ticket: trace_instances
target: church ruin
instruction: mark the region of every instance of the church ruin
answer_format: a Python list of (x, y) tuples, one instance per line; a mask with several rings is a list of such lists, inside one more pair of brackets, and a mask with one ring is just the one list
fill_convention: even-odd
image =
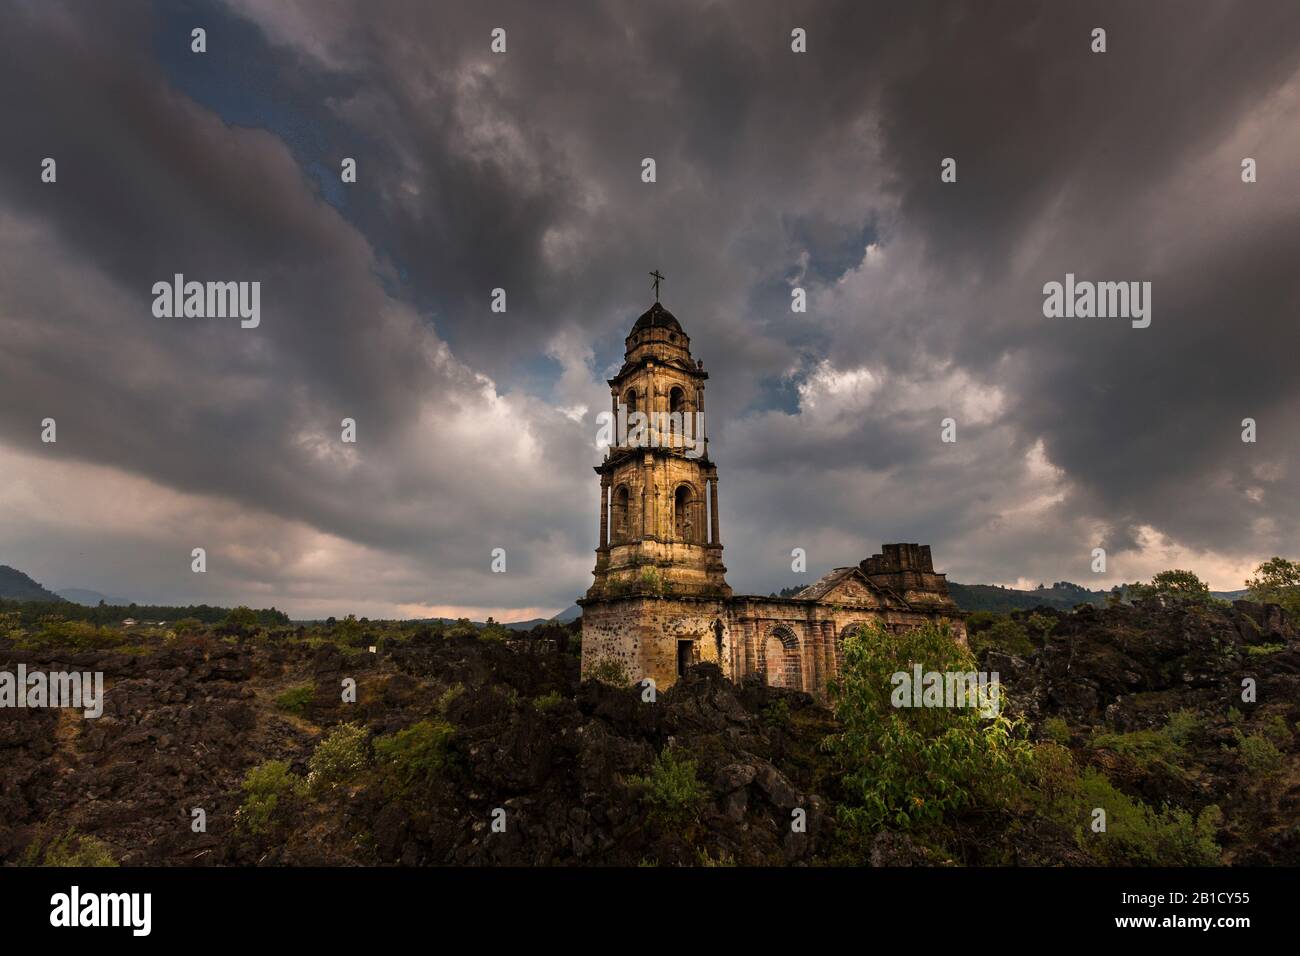
[(713, 661), (734, 682), (756, 674), (769, 683), (825, 697), (827, 681), (840, 670), (843, 639), (861, 624), (878, 621), (888, 628), (910, 628), (932, 619), (950, 622), (957, 637), (965, 638), (964, 616), (949, 596), (945, 576), (934, 572), (929, 546), (893, 543), (855, 566), (837, 568), (789, 598), (734, 595), (726, 580), (719, 523), (717, 468), (708, 455), (707, 433), (690, 435), (690, 422), (704, 422), (706, 372), (702, 361), (692, 359), (688, 337), (675, 317), (657, 301), (636, 322), (626, 340), (625, 362), (609, 383), (613, 415), (637, 421), (631, 434), (620, 433), (595, 471), (600, 477), (600, 530), (593, 584), (578, 604), (582, 607), (582, 668), (584, 675), (605, 661), (616, 662), (631, 680), (653, 679), (660, 690), (672, 685), (689, 665)]

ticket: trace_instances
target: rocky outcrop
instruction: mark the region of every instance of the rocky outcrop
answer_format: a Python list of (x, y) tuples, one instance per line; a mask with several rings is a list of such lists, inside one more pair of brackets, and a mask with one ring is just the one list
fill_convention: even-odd
[[(1, 710), (0, 724), (0, 861), (14, 863), (30, 843), (72, 830), (104, 840), (122, 864), (202, 865), (207, 864), (663, 864), (712, 862), (791, 863), (815, 859), (828, 827), (824, 800), (810, 792), (818, 743), (830, 725), (807, 696), (754, 685), (736, 689), (711, 665), (701, 665), (650, 704), (640, 690), (579, 681), (577, 656), (560, 652), (524, 653), (494, 641), (414, 637), (373, 655), (335, 646), (275, 645), (202, 638), (134, 654), (0, 649), (0, 668), (103, 671), (107, 678), (104, 716), (89, 720), (70, 710)], [(431, 791), (397, 799), (367, 773), (327, 798), (306, 800), (271, 838), (254, 838), (234, 825), (244, 776), (251, 767), (277, 758), (305, 777), (308, 757), (333, 724), (356, 722), (378, 737), (430, 718), (445, 719), (453, 727), (446, 766)], [(688, 825), (658, 823), (638, 782), (670, 746), (694, 761), (705, 798)], [(297, 716), (277, 708), (275, 696), (303, 683), (315, 684), (315, 694)], [(340, 689), (348, 677), (358, 682), (356, 703), (344, 703)], [(492, 813), (506, 811), (506, 833), (491, 832)], [(192, 826), (194, 808), (205, 810), (207, 831), (196, 833)], [(806, 828), (796, 835), (789, 824), (796, 809), (804, 810)], [(779, 700), (781, 720), (763, 716)]]

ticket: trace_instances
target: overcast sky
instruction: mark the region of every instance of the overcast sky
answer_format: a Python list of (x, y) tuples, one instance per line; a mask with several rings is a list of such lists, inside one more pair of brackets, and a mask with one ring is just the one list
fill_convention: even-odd
[[(858, 561), (887, 541), (923, 541), (953, 580), (1027, 586), (1064, 579), (1097, 588), (1181, 566), (1228, 590), (1273, 553), (1300, 558), (1300, 5), (1292, 1), (1121, 3), (440, 3), (429, 0), (228, 0), (224, 3), (10, 2), (0, 41), (0, 558), (50, 587), (84, 587), (145, 602), (275, 605), (295, 615), (534, 617), (563, 609), (589, 586), (597, 533), (596, 422), (632, 322), (653, 300), (648, 271), (666, 274), (663, 295), (711, 373), (707, 402), (730, 584), (761, 594)], [(1043, 317), (1043, 284), (1066, 277), (1152, 283), (1152, 321)], [(154, 317), (152, 285), (179, 272), (189, 279), (261, 282), (261, 320)], [(790, 572), (793, 547), (808, 551), (807, 575)], [(791, 288), (807, 289), (807, 313), (791, 312)], [(1107, 573), (1092, 573), (1092, 548), (1108, 549)], [(207, 549), (208, 572), (191, 572), (192, 548)], [(344, 157), (357, 160), (357, 183), (339, 181)], [(356, 419), (357, 443), (341, 442), (341, 419)], [(489, 571), (495, 547), (507, 550), (507, 573)], [(493, 28), (506, 29), (506, 54), (490, 51)], [(943, 158), (957, 160), (957, 182), (940, 181)], [(1243, 158), (1256, 159), (1258, 182), (1242, 183)], [(791, 51), (792, 29), (806, 29), (807, 53)], [(1106, 53), (1091, 52), (1093, 28), (1106, 28)], [(207, 53), (191, 52), (193, 28), (205, 28)], [(656, 159), (657, 183), (642, 183), (643, 158)], [(56, 159), (57, 182), (41, 182), (43, 158)], [(43, 418), (56, 419), (57, 442), (41, 442)], [(1258, 442), (1242, 442), (1242, 419), (1257, 421)], [(507, 290), (507, 312), (489, 310), (496, 287)], [(955, 420), (957, 441), (941, 442), (942, 419)]]

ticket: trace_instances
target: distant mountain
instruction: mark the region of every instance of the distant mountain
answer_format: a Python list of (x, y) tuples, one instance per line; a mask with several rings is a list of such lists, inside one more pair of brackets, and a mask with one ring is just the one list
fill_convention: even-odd
[(119, 606), (124, 607), (129, 606), (131, 602), (125, 598), (115, 597), (108, 597), (99, 592), (87, 589), (77, 588), (60, 588), (55, 593), (70, 602), (86, 606), (97, 606), (101, 601), (108, 606)]
[[(574, 605), (551, 618), (536, 618), (502, 624), (501, 626), (514, 631), (528, 631), (541, 625), (553, 622), (561, 624), (566, 624), (581, 617), (581, 608)], [(420, 619), (429, 623), (455, 624), (457, 619), (440, 617), (434, 618)], [(474, 626), (481, 627), (485, 625), (483, 621), (470, 621)]]
[[(1062, 610), (1069, 610), (1081, 603), (1104, 607), (1111, 592), (1107, 589), (1094, 591), (1070, 582), (1056, 582), (1050, 587), (1043, 586), (1032, 590), (1021, 590), (992, 585), (972, 585), (949, 582), (951, 598), (964, 610), (975, 611), (981, 610), (1004, 614), (1016, 609), (1029, 610), (1043, 605)], [(1249, 593), (1244, 589), (1226, 592), (1210, 592), (1213, 597), (1229, 601), (1242, 599)]]
[(1005, 613), (1019, 609), (1028, 610), (1043, 605), (1062, 610), (1068, 610), (1079, 604), (1091, 604), (1101, 607), (1105, 606), (1108, 590), (1093, 591), (1070, 582), (1058, 582), (1049, 587), (1042, 587), (1031, 590), (1020, 590), (994, 585), (972, 585), (949, 582), (949, 590), (953, 599), (963, 610)]
[(63, 600), (59, 595), (45, 588), (24, 573), (8, 566), (0, 565), (0, 598), (22, 601), (38, 601), (59, 602)]
[(555, 616), (552, 620), (561, 623), (568, 623), (581, 617), (582, 615), (582, 608), (575, 604)]

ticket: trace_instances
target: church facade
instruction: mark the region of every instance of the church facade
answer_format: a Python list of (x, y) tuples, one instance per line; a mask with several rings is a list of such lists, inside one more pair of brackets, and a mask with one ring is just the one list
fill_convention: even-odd
[(637, 320), (625, 342), (625, 361), (611, 380), (611, 416), (619, 424), (602, 464), (594, 467), (600, 482), (599, 538), (593, 584), (582, 599), (582, 674), (610, 662), (633, 681), (651, 678), (659, 689), (668, 688), (692, 663), (713, 662), (734, 682), (755, 674), (767, 682), (825, 697), (827, 681), (839, 671), (843, 639), (860, 625), (876, 621), (888, 628), (909, 628), (930, 620), (949, 621), (957, 638), (965, 639), (964, 616), (949, 596), (945, 576), (934, 572), (929, 546), (893, 543), (855, 566), (837, 568), (788, 599), (734, 594), (726, 581), (718, 511), (718, 472), (708, 453), (704, 395), (708, 376), (702, 361), (692, 359), (689, 340), (676, 318), (657, 302)]

